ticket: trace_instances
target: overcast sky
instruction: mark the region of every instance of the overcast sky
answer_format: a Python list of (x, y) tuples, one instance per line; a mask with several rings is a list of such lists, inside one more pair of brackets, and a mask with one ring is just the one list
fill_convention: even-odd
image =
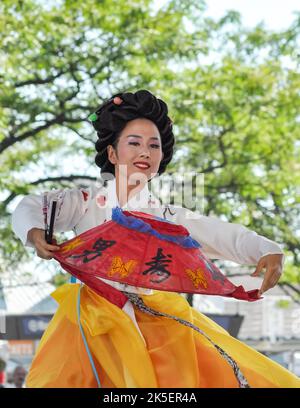
[(243, 21), (246, 26), (253, 26), (264, 20), (267, 27), (271, 29), (280, 29), (288, 27), (296, 16), (292, 16), (294, 11), (300, 11), (300, 0), (206, 0), (209, 15), (219, 18), (224, 15), (225, 11), (230, 9), (239, 11), (242, 15)]

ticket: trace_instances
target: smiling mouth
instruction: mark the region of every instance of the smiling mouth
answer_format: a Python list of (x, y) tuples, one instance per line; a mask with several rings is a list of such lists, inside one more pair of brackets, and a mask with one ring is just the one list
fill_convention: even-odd
[(145, 170), (150, 168), (150, 165), (149, 164), (135, 163), (134, 164), (135, 166), (140, 169)]

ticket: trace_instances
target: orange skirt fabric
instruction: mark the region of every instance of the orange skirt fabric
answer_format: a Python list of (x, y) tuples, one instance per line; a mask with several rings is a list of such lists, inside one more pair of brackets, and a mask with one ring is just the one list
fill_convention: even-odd
[[(232, 368), (208, 339), (194, 330), (166, 317), (155, 317), (144, 313), (134, 306), (136, 319), (144, 340), (129, 316), (122, 310), (84, 285), (81, 290), (81, 323), (102, 387), (109, 388), (235, 388), (239, 386)], [(26, 387), (49, 388), (95, 388), (97, 384), (80, 331), (77, 318), (77, 302), (80, 284), (64, 284), (51, 295), (59, 303), (59, 307), (51, 321), (41, 340), (26, 381)], [(140, 295), (146, 305), (157, 311), (179, 317), (193, 324), (200, 329), (215, 343), (234, 359), (251, 387), (270, 388), (300, 388), (299, 378), (278, 364), (228, 334), (223, 328), (190, 306), (183, 296), (175, 293), (155, 291), (152, 295)]]

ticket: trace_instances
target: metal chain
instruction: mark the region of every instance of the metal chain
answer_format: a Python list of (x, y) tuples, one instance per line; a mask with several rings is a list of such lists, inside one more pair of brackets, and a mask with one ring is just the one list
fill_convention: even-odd
[(240, 388), (251, 388), (248, 382), (235, 360), (231, 357), (219, 346), (215, 343), (200, 329), (198, 327), (187, 321), (178, 317), (161, 312), (155, 310), (147, 306), (143, 301), (137, 294), (131, 293), (124, 291), (124, 293), (127, 297), (138, 309), (147, 314), (154, 316), (159, 316), (169, 318), (175, 320), (180, 323), (184, 325), (193, 329), (205, 337), (217, 350), (224, 359), (229, 363), (233, 370), (236, 378), (238, 382)]

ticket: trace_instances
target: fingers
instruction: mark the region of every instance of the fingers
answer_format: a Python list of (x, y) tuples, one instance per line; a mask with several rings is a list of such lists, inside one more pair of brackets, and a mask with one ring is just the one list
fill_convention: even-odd
[(262, 259), (260, 259), (256, 267), (256, 269), (250, 276), (254, 277), (258, 277), (262, 272), (266, 265), (265, 261), (262, 257)]
[(250, 275), (253, 277), (258, 277), (262, 273), (263, 269), (266, 269), (265, 275), (260, 289), (259, 290), (259, 297), (265, 292), (275, 286), (279, 280), (281, 276), (283, 264), (283, 255), (279, 254), (271, 254), (265, 256), (260, 259), (257, 265), (255, 272)]
[(40, 241), (36, 243), (36, 250), (37, 254), (40, 258), (49, 260), (53, 258), (53, 252), (57, 251), (61, 248), (59, 246), (51, 244), (49, 244), (45, 241)]
[(272, 288), (276, 285), (279, 280), (281, 276), (281, 269), (277, 267), (269, 267), (267, 270), (263, 281), (261, 287), (259, 291), (259, 295), (261, 295), (268, 290)]
[(52, 244), (48, 244), (45, 239), (45, 231), (42, 229), (34, 228), (29, 231), (28, 235), (28, 239), (33, 243), (37, 254), (40, 258), (49, 260), (53, 258), (53, 252), (56, 251), (60, 250), (60, 248), (57, 244), (57, 241), (54, 235), (52, 240), (53, 242)]
[(47, 252), (43, 252), (37, 251), (36, 254), (37, 252), (37, 256), (43, 259), (48, 260), (52, 259), (53, 257), (50, 253), (48, 254)]

